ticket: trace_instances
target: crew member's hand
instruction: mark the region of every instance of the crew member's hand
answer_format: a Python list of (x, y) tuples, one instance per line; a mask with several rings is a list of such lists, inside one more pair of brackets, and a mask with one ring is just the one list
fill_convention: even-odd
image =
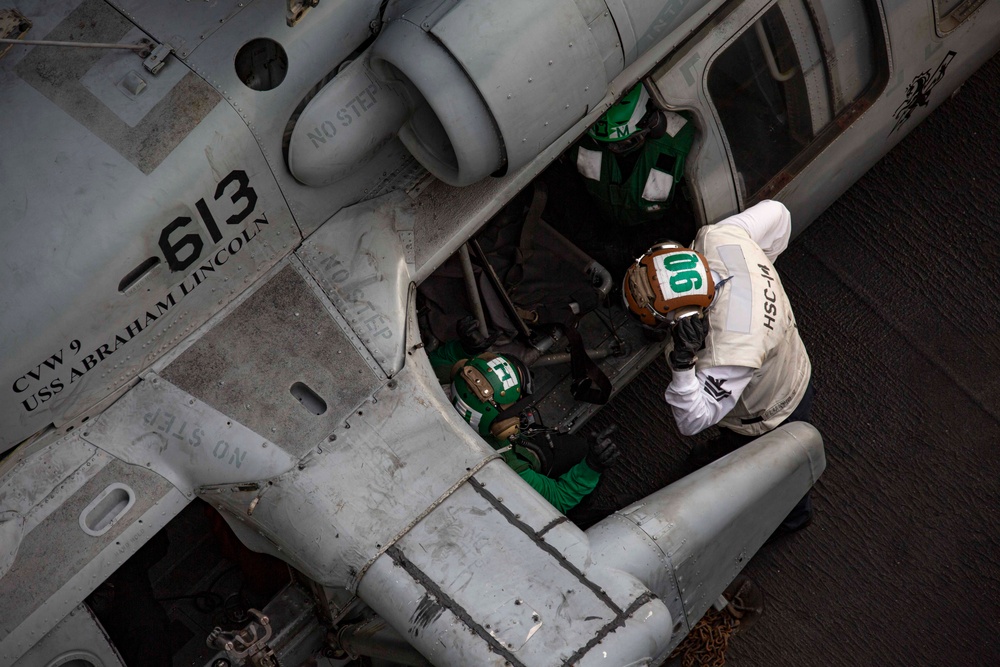
[(620, 454), (618, 447), (610, 438), (611, 434), (618, 428), (613, 424), (599, 433), (593, 431), (588, 438), (588, 452), (585, 458), (585, 462), (594, 472), (602, 473), (615, 464)]
[(697, 352), (703, 348), (708, 329), (707, 321), (703, 316), (693, 315), (679, 320), (673, 324), (671, 331), (673, 342), (673, 349), (670, 353), (669, 358), (670, 366), (675, 370), (688, 370), (694, 366)]
[(477, 319), (470, 315), (459, 320), (456, 326), (458, 338), (463, 349), (469, 354), (476, 355), (487, 351), (493, 344), (496, 340), (500, 332), (498, 330), (485, 337), (483, 337), (480, 331)]

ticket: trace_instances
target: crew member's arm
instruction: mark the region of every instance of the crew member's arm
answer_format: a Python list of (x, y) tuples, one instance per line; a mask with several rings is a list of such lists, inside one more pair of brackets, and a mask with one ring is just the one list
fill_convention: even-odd
[(533, 471), (529, 465), (512, 450), (508, 450), (504, 455), (507, 462), (526, 482), (559, 511), (564, 513), (579, 503), (581, 499), (592, 491), (598, 482), (601, 474), (615, 464), (620, 455), (620, 450), (610, 437), (617, 428), (612, 424), (599, 433), (595, 432), (588, 435), (587, 454), (583, 459), (558, 478), (551, 478)]
[(525, 481), (560, 512), (565, 513), (580, 502), (587, 495), (593, 491), (600, 477), (600, 473), (593, 470), (582, 460), (558, 478), (550, 478), (527, 468), (518, 473)]
[(791, 226), (790, 214), (786, 207), (779, 202), (771, 200), (764, 200), (742, 212), (725, 219), (716, 224), (723, 225), (735, 225), (745, 230), (751, 239), (762, 249), (769, 260), (774, 261), (787, 247), (790, 238)]
[(451, 381), (451, 370), (457, 361), (475, 356), (466, 351), (459, 340), (453, 340), (443, 344), (428, 354), (429, 360), (437, 378), (442, 385), (448, 385)]
[(671, 407), (680, 432), (685, 435), (695, 434), (719, 422), (735, 405), (741, 394), (751, 380), (754, 368), (739, 366), (721, 366), (695, 370), (697, 354), (704, 346), (709, 326), (708, 320), (700, 316), (691, 316), (676, 321), (671, 328), (672, 347), (667, 358), (674, 375), (665, 393), (666, 400)]
[(751, 380), (754, 369), (740, 366), (721, 366), (697, 371), (693, 367), (685, 370), (673, 369), (673, 377), (665, 392), (665, 399), (670, 406), (679, 430), (684, 435), (696, 434), (717, 423), (734, 408), (741, 394)]

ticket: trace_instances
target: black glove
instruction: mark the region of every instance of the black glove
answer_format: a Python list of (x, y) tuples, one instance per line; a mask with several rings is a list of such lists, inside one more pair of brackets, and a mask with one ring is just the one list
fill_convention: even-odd
[(491, 347), (498, 337), (499, 331), (495, 331), (486, 337), (483, 337), (480, 331), (477, 319), (472, 316), (467, 316), (458, 321), (456, 328), (459, 341), (465, 352), (472, 355), (476, 355), (486, 351)]
[(675, 370), (688, 370), (694, 366), (696, 353), (703, 348), (708, 329), (707, 319), (698, 315), (694, 315), (679, 320), (673, 324), (671, 331), (673, 342), (673, 349), (668, 356), (671, 368)]
[(585, 458), (586, 463), (594, 472), (602, 473), (615, 464), (620, 454), (616, 444), (610, 439), (610, 435), (618, 428), (613, 424), (599, 433), (593, 431), (588, 438), (588, 452)]

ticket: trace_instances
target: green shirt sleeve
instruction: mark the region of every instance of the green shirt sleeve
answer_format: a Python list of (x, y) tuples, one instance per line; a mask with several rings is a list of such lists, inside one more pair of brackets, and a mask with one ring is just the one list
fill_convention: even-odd
[(600, 473), (594, 471), (582, 460), (558, 478), (554, 479), (536, 472), (528, 468), (518, 472), (522, 478), (560, 512), (564, 513), (576, 505), (594, 489), (600, 477)]
[(458, 340), (452, 340), (441, 345), (433, 351), (428, 354), (429, 359), (436, 376), (442, 385), (447, 385), (451, 383), (450, 371), (456, 362), (461, 359), (469, 358), (474, 355), (468, 354), (462, 347)]

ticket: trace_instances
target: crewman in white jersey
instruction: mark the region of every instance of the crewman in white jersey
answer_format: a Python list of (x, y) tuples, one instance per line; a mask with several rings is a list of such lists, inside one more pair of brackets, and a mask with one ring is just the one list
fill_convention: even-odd
[[(711, 443), (701, 463), (709, 462), (790, 421), (808, 421), (812, 397), (810, 361), (797, 329), (794, 314), (773, 262), (787, 246), (791, 233), (790, 213), (777, 201), (763, 201), (743, 212), (700, 229), (690, 249), (668, 242), (652, 247), (628, 269), (622, 286), (627, 308), (649, 328), (670, 330), (672, 342), (667, 356), (673, 375), (665, 394), (681, 433), (689, 436), (718, 424), (722, 436)], [(808, 493), (783, 522), (778, 533), (796, 531), (812, 522), (812, 507)]]

